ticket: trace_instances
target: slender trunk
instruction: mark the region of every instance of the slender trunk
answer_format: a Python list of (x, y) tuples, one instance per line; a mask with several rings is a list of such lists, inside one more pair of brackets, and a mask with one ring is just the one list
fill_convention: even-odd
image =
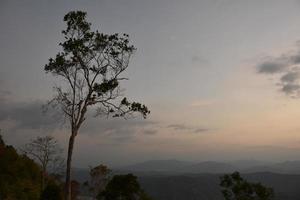
[(44, 183), (43, 170), (41, 170), (41, 174), (39, 175), (41, 175), (41, 179), (40, 192), (42, 195), (44, 188)]
[(43, 164), (41, 174), (41, 191), (42, 193), (45, 187), (45, 176), (46, 168)]
[(66, 176), (65, 185), (65, 200), (71, 200), (71, 168), (72, 156), (74, 143), (77, 131), (72, 131), (72, 133), (69, 139), (68, 153), (67, 160)]

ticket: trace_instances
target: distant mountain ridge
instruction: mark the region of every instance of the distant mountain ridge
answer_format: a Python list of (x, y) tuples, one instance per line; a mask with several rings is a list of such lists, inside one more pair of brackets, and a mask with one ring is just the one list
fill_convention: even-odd
[[(139, 178), (141, 185), (146, 192), (156, 200), (207, 200), (205, 199), (214, 200), (224, 200), (221, 193), (221, 187), (219, 186), (220, 180), (220, 174), (194, 174), (192, 175), (162, 176), (144, 176)], [(300, 192), (299, 188), (300, 182), (300, 175), (274, 174), (276, 173), (253, 173), (251, 174), (242, 174), (243, 177), (250, 181), (255, 182), (261, 182), (262, 184), (273, 188), (275, 193), (275, 200), (300, 200)]]
[(168, 160), (153, 160), (147, 161), (140, 163), (119, 168), (121, 170), (140, 171), (171, 171), (175, 172), (178, 171), (182, 171), (186, 168), (197, 163), (192, 162), (175, 160), (176, 159), (172, 159)]
[(152, 160), (131, 165), (119, 168), (118, 167), (118, 171), (149, 172), (187, 173), (229, 173), (235, 171), (239, 171), (244, 173), (267, 172), (289, 174), (300, 174), (300, 161), (288, 161), (275, 163), (253, 160), (232, 161), (224, 162), (209, 161), (199, 162), (182, 161), (173, 159), (171, 160)]
[[(207, 200), (205, 199), (214, 200), (224, 200), (221, 193), (221, 189), (219, 185), (220, 181), (220, 176), (223, 174), (184, 174), (170, 175), (163, 172), (160, 173), (142, 172), (133, 173), (138, 176), (142, 188), (155, 200)], [(244, 178), (252, 182), (261, 182), (262, 184), (273, 188), (275, 192), (275, 200), (299, 200), (300, 194), (299, 186), (300, 184), (300, 175), (284, 174), (280, 174), (266, 172), (241, 174)], [(88, 170), (78, 169), (73, 172), (74, 178), (78, 181), (83, 182), (89, 178)], [(114, 173), (117, 174), (116, 170)]]

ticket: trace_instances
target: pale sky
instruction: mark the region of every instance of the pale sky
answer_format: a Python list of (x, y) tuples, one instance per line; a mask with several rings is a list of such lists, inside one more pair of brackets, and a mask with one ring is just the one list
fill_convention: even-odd
[(198, 161), (209, 160), (224, 160), (251, 159), (277, 161), (300, 159), (300, 99), (294, 97), (298, 95), (300, 71), (297, 66), (300, 62), (300, 1), (296, 0), (157, 0), (72, 0), (64, 1), (44, 0), (34, 1), (0, 0), (0, 58), (1, 62), (0, 73), (0, 127), (7, 143), (19, 146), (38, 135), (53, 134), (65, 148), (69, 134), (67, 127), (61, 125), (51, 116), (42, 114), (40, 108), (53, 94), (52, 88), (56, 80), (49, 74), (45, 74), (43, 69), (49, 58), (55, 56), (60, 49), (58, 43), (62, 40), (61, 31), (65, 26), (62, 19), (67, 12), (73, 10), (81, 10), (86, 11), (93, 28), (106, 33), (128, 33), (132, 42), (137, 48), (127, 72), (129, 79), (124, 85), (128, 97), (146, 103), (152, 113), (146, 121), (139, 118), (133, 120), (110, 120), (99, 118), (87, 120), (77, 139), (73, 160), (75, 166), (84, 167), (101, 163), (114, 166), (155, 159), (173, 159)]

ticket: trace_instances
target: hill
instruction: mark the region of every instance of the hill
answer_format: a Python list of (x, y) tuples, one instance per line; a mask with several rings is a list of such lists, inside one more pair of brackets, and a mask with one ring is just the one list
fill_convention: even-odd
[[(145, 191), (157, 200), (223, 200), (223, 198), (220, 191), (219, 180), (220, 175), (216, 174), (200, 174), (196, 175), (194, 174), (192, 175), (164, 176), (148, 176), (140, 177), (140, 182)], [(243, 174), (242, 176), (246, 178), (247, 180), (256, 182), (260, 182), (265, 185), (273, 188), (275, 192), (275, 200), (300, 200), (300, 193), (299, 189), (300, 181), (300, 175), (288, 175), (284, 174), (264, 173), (254, 173), (252, 174)]]

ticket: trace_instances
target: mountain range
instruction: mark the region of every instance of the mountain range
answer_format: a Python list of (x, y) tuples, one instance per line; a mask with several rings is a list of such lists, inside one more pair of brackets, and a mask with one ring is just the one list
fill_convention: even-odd
[[(273, 188), (275, 193), (275, 200), (300, 200), (300, 161), (288, 161), (275, 163), (269, 162), (250, 160), (223, 162), (208, 161), (202, 162), (194, 162), (174, 160), (152, 160), (128, 166), (120, 167), (117, 169), (113, 169), (113, 174), (121, 174), (132, 173), (137, 176), (142, 187), (153, 199), (158, 200), (224, 200), (221, 193), (221, 189), (219, 185), (221, 176), (226, 173), (231, 173), (238, 170), (246, 180), (253, 182), (259, 182), (266, 186)], [(89, 179), (89, 171), (86, 169), (74, 169), (73, 174), (75, 179), (81, 183)]]
[(117, 168), (117, 171), (121, 171), (144, 172), (150, 172), (174, 174), (181, 173), (179, 174), (194, 173), (230, 173), (234, 171), (238, 171), (244, 173), (267, 172), (287, 174), (300, 174), (300, 161), (296, 161), (274, 162), (268, 162), (253, 160), (243, 160), (237, 161), (219, 162), (213, 161), (195, 162), (175, 160), (153, 160)]

